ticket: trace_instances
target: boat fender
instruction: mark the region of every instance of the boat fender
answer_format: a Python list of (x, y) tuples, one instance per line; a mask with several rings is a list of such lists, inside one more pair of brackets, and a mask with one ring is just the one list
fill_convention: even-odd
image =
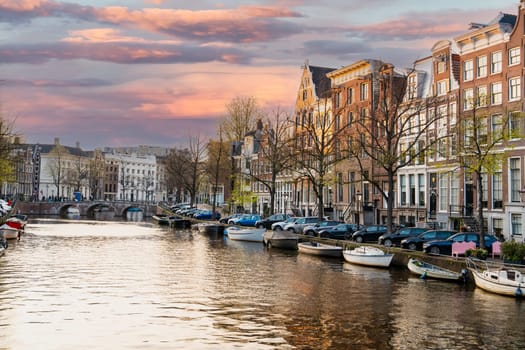
[(422, 273), (424, 274), (421, 274), (420, 279), (426, 279), (427, 277), (427, 272), (426, 271)]
[(520, 297), (523, 295), (523, 291), (521, 289), (519, 285), (515, 292), (515, 296)]
[(462, 282), (466, 282), (468, 277), (468, 273), (466, 269), (462, 269), (461, 272), (461, 279), (464, 281)]

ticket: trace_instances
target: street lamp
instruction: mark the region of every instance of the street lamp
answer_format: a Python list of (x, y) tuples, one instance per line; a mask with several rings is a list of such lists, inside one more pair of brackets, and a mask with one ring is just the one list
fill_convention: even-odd
[(360, 221), (360, 205), (362, 196), (358, 189), (358, 191), (356, 193), (355, 198), (356, 196), (357, 216), (356, 224), (359, 225)]
[(285, 215), (287, 211), (288, 197), (288, 193), (284, 193), (284, 213)]

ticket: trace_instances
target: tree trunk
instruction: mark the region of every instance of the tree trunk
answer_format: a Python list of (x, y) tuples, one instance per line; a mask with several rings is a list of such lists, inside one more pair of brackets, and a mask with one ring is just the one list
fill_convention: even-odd
[(476, 177), (478, 186), (477, 197), (478, 220), (479, 226), (480, 242), (480, 247), (481, 249), (485, 249), (484, 235), (485, 234), (484, 230), (483, 215), (483, 191), (482, 174), (480, 170), (476, 171)]

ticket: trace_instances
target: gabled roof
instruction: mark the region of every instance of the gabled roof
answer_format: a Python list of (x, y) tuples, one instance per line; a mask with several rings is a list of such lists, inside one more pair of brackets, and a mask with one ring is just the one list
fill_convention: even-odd
[(314, 66), (308, 66), (312, 77), (312, 82), (315, 87), (315, 92), (317, 97), (323, 96), (323, 93), (330, 90), (331, 84), (330, 79), (326, 75), (330, 72), (336, 70), (333, 68)]

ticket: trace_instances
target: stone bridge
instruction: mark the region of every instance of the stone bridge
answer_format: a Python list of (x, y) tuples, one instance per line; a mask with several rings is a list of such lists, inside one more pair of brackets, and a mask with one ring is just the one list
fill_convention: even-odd
[(149, 217), (156, 214), (158, 209), (157, 204), (139, 202), (119, 201), (82, 201), (78, 202), (72, 201), (66, 201), (62, 202), (16, 202), (16, 210), (22, 214), (33, 215), (56, 215), (65, 217), (70, 207), (74, 207), (78, 208), (80, 212), (80, 216), (91, 218), (95, 218), (96, 212), (113, 212), (115, 217), (126, 217), (127, 211), (136, 211), (141, 208), (144, 217)]

